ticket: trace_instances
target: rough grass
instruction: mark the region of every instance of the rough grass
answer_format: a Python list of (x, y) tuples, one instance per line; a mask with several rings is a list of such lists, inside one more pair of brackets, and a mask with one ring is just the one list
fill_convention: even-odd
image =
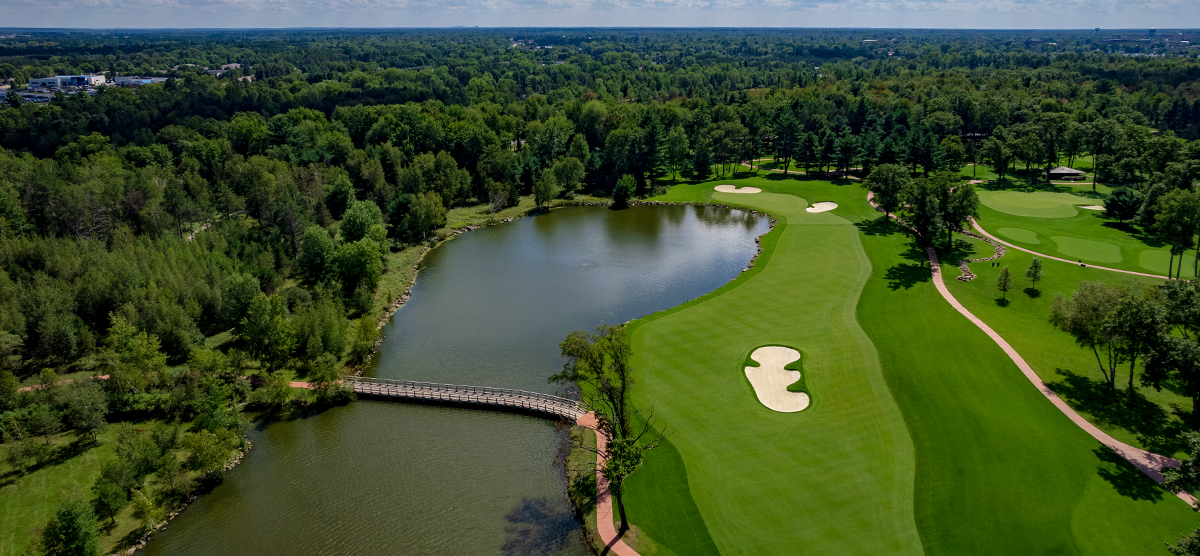
[[(796, 553), (921, 553), (912, 510), (913, 452), (900, 413), (888, 392), (873, 348), (853, 317), (857, 293), (870, 271), (855, 228), (845, 217), (857, 219), (864, 210), (858, 185), (800, 181), (773, 177), (736, 179), (732, 183), (764, 188), (763, 194), (713, 194), (710, 188), (729, 179), (677, 187), (659, 200), (696, 200), (706, 198), (768, 211), (783, 219), (763, 241), (764, 250), (756, 267), (734, 283), (700, 299), (638, 322), (632, 333), (638, 384), (634, 398), (639, 407), (652, 407), (684, 463), (691, 495), (718, 550), (724, 554)], [(743, 375), (742, 363), (754, 347), (768, 344), (793, 346), (803, 351), (806, 384), (822, 393), (805, 412), (783, 415), (761, 406)], [(659, 544), (666, 544), (661, 534), (642, 526), (642, 515), (677, 511), (645, 491), (630, 490), (630, 519)], [(806, 202), (837, 201), (840, 209), (824, 213), (805, 213)], [(653, 461), (642, 472), (655, 473)]]

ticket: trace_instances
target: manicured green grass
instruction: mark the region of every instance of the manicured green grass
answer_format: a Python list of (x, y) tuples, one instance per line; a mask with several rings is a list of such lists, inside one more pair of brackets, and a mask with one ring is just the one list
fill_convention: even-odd
[[(1099, 200), (1074, 196), (1062, 191), (1063, 186), (1058, 186), (1055, 192), (1042, 191), (1030, 192), (978, 189), (981, 203), (978, 222), (984, 229), (1006, 241), (1048, 255), (1121, 269), (1165, 275), (1168, 270), (1169, 248), (1128, 223), (1121, 223), (1106, 216), (1102, 211), (1080, 210), (1065, 204), (1067, 198), (1077, 199), (1073, 203), (1079, 205), (1104, 204)], [(1184, 269), (1182, 277), (1191, 277), (1195, 253), (1188, 251), (1183, 258)], [(1057, 197), (1065, 201), (1056, 207), (1019, 209), (1018, 205), (1030, 206), (1049, 202)], [(1052, 211), (1076, 211), (1072, 217), (1050, 217)], [(1180, 264), (1177, 256), (1174, 264)]]
[[(1043, 397), (995, 343), (941, 298), (906, 237), (878, 224), (878, 235), (865, 235), (862, 242), (874, 268), (859, 303), (859, 319), (878, 349), (886, 376), (912, 434), (917, 458), (915, 508), (926, 554), (1166, 554), (1163, 543), (1196, 526), (1196, 518), (1190, 509), (1083, 432)], [(973, 265), (981, 277), (965, 286), (983, 289), (995, 283), (995, 270), (985, 262)], [(957, 269), (947, 264), (942, 267), (952, 291), (961, 292)], [(1019, 351), (1028, 344), (1017, 340), (1014, 345)], [(992, 324), (992, 313), (979, 315)]]
[[(855, 228), (843, 215), (856, 219), (870, 211), (857, 184), (784, 180), (773, 176), (732, 181), (765, 189), (761, 194), (711, 194), (714, 182), (676, 187), (661, 200), (707, 199), (769, 211), (782, 220), (765, 239), (760, 263), (744, 278), (696, 301), (638, 322), (632, 333), (638, 381), (634, 398), (639, 407), (652, 407), (685, 466), (691, 495), (716, 546), (722, 554), (900, 554), (921, 552), (912, 509), (913, 451), (901, 415), (887, 389), (873, 347), (857, 324), (854, 313), (858, 292), (870, 271)], [(775, 413), (759, 403), (742, 370), (746, 355), (761, 345), (790, 345), (803, 351), (805, 381), (817, 394), (808, 410), (793, 414)], [(630, 489), (630, 518), (661, 545), (667, 542), (653, 527), (642, 527), (643, 515), (659, 521), (676, 509), (640, 489)], [(806, 202), (835, 201), (840, 208), (826, 213), (805, 213)]]
[[(859, 187), (816, 181), (752, 178), (732, 182), (764, 188), (761, 195), (712, 194), (712, 183), (674, 187), (662, 200), (712, 200), (764, 209), (784, 219), (764, 240), (759, 263), (741, 278), (707, 296), (632, 324), (637, 380), (634, 399), (641, 408), (652, 406), (680, 455), (691, 494), (707, 530), (722, 553), (846, 554), (918, 551), (935, 554), (1166, 554), (1164, 544), (1197, 525), (1192, 511), (1082, 431), (1047, 401), (989, 338), (947, 304), (932, 286), (927, 265), (905, 236), (875, 216)], [(758, 405), (739, 374), (746, 354), (755, 346), (769, 343), (795, 346), (805, 352), (805, 379), (820, 390), (811, 409), (795, 414), (776, 414)], [(633, 525), (677, 512), (673, 503), (658, 500), (639, 486), (627, 495)], [(827, 222), (806, 221), (787, 200), (771, 192), (796, 194), (811, 202), (830, 200), (840, 203)], [(993, 324), (1003, 333), (1020, 325), (1031, 329), (1010, 339), (1018, 350), (1036, 351), (1029, 338), (1063, 338), (1032, 326), (1037, 308), (1018, 321)], [(944, 267), (952, 290), (993, 288), (987, 301), (995, 307), (994, 272), (987, 262), (974, 264), (982, 277), (967, 285), (956, 281), (957, 269)], [(1062, 263), (1048, 266), (1043, 291), (1055, 280), (1076, 280), (1063, 269), (1100, 273)], [(913, 448), (895, 434), (888, 393), (900, 408)], [(990, 256), (991, 246), (964, 237), (960, 256)], [(854, 313), (869, 339), (860, 338), (844, 304), (863, 283)], [(849, 267), (865, 253), (871, 265), (865, 284)], [(1079, 351), (1068, 338), (1054, 350), (1075, 362)], [(908, 477), (915, 477), (911, 507), (896, 496), (907, 488)], [(1030, 363), (1042, 373), (1047, 364), (1035, 352)], [(838, 233), (853, 221), (858, 227), (848, 239)], [(923, 547), (911, 546), (913, 522)], [(889, 390), (877, 390), (880, 368)], [(663, 465), (648, 459), (644, 474)], [(662, 544), (663, 533), (642, 529)], [(1003, 262), (1010, 265), (1019, 256), (1012, 250)], [(997, 318), (982, 309), (984, 320)]]
[[(1101, 281), (1114, 285), (1128, 284), (1134, 286), (1162, 283), (1162, 280), (1111, 272), (1050, 260), (1043, 260), (1044, 278), (1033, 292), (1024, 274), (1033, 256), (1011, 248), (998, 262), (1012, 271), (1018, 287), (1009, 293), (1006, 307), (997, 303), (1001, 293), (996, 289), (996, 277), (1000, 270), (985, 263), (971, 263), (972, 270), (980, 277), (970, 283), (952, 280), (960, 274), (949, 259), (943, 262), (950, 290), (962, 304), (990, 325), (1017, 349), (1040, 377), (1073, 407), (1100, 428), (1121, 441), (1167, 455), (1181, 455), (1175, 436), (1182, 427), (1177, 416), (1190, 413), (1190, 400), (1167, 389), (1160, 391), (1134, 383), (1140, 398), (1131, 400), (1125, 395), (1110, 398), (1101, 387), (1102, 376), (1091, 351), (1077, 346), (1070, 335), (1053, 328), (1047, 319), (1055, 294), (1068, 295), (1077, 289), (1081, 280)], [(1118, 384), (1122, 389), (1128, 381), (1128, 366), (1122, 364)]]
[(1011, 215), (1042, 218), (1067, 218), (1076, 216), (1079, 212), (1074, 205), (1090, 205), (1096, 202), (1095, 200), (1077, 196), (1068, 193), (1050, 192), (1046, 191), (1029, 193), (1009, 190), (979, 190), (978, 194), (981, 204), (992, 209)]
[[(1115, 268), (1166, 275), (1168, 268), (1169, 249), (1132, 226), (1121, 224), (1095, 211), (1080, 211), (1076, 216), (1068, 218), (1036, 218), (1016, 216), (981, 206), (979, 224), (985, 229), (1011, 243), (1050, 255)], [(1190, 276), (1195, 256), (1189, 252), (1184, 255), (1184, 276)], [(1021, 230), (1014, 235), (1012, 229)], [(1180, 262), (1176, 256), (1176, 266)]]

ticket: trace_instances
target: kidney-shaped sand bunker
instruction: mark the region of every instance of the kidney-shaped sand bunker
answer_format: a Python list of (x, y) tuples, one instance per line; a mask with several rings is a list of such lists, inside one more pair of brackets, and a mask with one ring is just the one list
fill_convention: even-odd
[(750, 357), (761, 365), (757, 367), (745, 366), (745, 373), (761, 403), (768, 408), (778, 412), (800, 412), (809, 406), (810, 400), (808, 393), (788, 391), (788, 386), (798, 381), (801, 376), (801, 371), (787, 370), (785, 367), (801, 358), (801, 353), (794, 349), (780, 346), (767, 346), (756, 349)]

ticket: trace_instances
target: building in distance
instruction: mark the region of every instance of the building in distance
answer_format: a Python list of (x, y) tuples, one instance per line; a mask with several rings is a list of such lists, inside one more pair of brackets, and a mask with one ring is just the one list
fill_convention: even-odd
[(94, 87), (104, 85), (108, 82), (106, 78), (103, 74), (84, 74), (80, 75), (61, 75), (43, 78), (30, 78), (28, 84), (28, 88), (43, 88), (48, 89), (52, 88), (61, 89), (69, 87)]

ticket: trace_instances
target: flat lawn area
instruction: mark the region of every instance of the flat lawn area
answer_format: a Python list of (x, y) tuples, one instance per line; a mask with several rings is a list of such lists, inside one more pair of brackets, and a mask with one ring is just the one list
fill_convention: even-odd
[[(999, 347), (942, 299), (908, 238), (874, 215), (857, 185), (769, 177), (731, 181), (763, 188), (762, 195), (712, 194), (711, 183), (676, 186), (659, 200), (708, 200), (766, 210), (784, 219), (766, 238), (760, 262), (740, 279), (700, 299), (633, 323), (636, 405), (653, 409), (679, 457), (650, 458), (630, 480), (629, 515), (642, 534), (683, 555), (667, 538), (707, 533), (722, 554), (844, 554), (922, 552), (929, 554), (1167, 554), (1164, 544), (1196, 526), (1195, 513), (1074, 425), (1030, 384)], [(804, 352), (804, 378), (814, 399), (811, 408), (796, 414), (773, 413), (759, 405), (741, 370), (747, 352), (764, 344), (789, 345)], [(684, 480), (703, 523), (669, 524), (665, 516), (681, 514), (681, 494), (663, 500), (637, 479), (640, 474)], [(1010, 328), (1045, 322), (1042, 308), (1030, 308), (1022, 321), (1010, 323), (980, 309), (981, 314), (1041, 371), (1045, 365), (1027, 339), (1006, 334)], [(994, 270), (985, 263), (974, 264), (981, 277), (971, 283), (956, 282), (957, 270), (946, 265), (947, 279), (954, 293), (974, 289), (995, 307)], [(1072, 371), (1087, 378), (1077, 349), (1068, 336), (1058, 350)], [(804, 202), (774, 193), (790, 193), (810, 202), (835, 201), (840, 207), (831, 213), (804, 214)], [(1054, 286), (1050, 279), (1078, 282), (1064, 263), (1048, 267), (1043, 292)], [(1023, 277), (1024, 265), (1012, 251), (1002, 260)], [(971, 239), (962, 245), (986, 257), (992, 249)], [(962, 302), (972, 309), (981, 302), (965, 294)], [(1064, 339), (1034, 327), (1028, 334)], [(897, 407), (906, 430), (896, 430)]]
[[(1182, 427), (1179, 418), (1191, 414), (1191, 400), (1167, 389), (1158, 391), (1153, 388), (1140, 386), (1140, 380), (1134, 379), (1137, 396), (1130, 398), (1124, 389), (1128, 380), (1128, 365), (1122, 365), (1118, 377), (1119, 396), (1108, 395), (1103, 386), (1103, 379), (1092, 351), (1077, 346), (1070, 335), (1051, 326), (1047, 319), (1055, 294), (1068, 295), (1077, 289), (1081, 280), (1100, 281), (1114, 285), (1128, 284), (1134, 286), (1163, 283), (1162, 280), (1100, 270), (1043, 259), (1044, 278), (1034, 292), (1024, 275), (1033, 255), (1011, 249), (997, 262), (1009, 268), (1016, 278), (1017, 288), (1008, 293), (1006, 307), (996, 301), (1002, 297), (996, 286), (996, 278), (1001, 270), (985, 262), (971, 264), (972, 269), (979, 277), (969, 283), (955, 280), (960, 271), (948, 260), (943, 264), (948, 286), (956, 298), (1011, 343), (1045, 382), (1086, 418), (1119, 440), (1160, 454), (1182, 456), (1176, 438)], [(992, 252), (979, 246), (975, 252)]]
[[(1105, 216), (1104, 212), (1077, 208), (1071, 205), (1103, 205), (1102, 200), (1070, 194), (1077, 189), (1090, 191), (1090, 185), (1079, 184), (1072, 186), (1057, 186), (1052, 190), (1030, 191), (977, 187), (981, 203), (978, 222), (987, 231), (1008, 242), (1049, 255), (1120, 269), (1166, 275), (1169, 263), (1169, 249), (1145, 234), (1138, 228)], [(1184, 269), (1181, 277), (1192, 277), (1194, 252), (1190, 251), (1183, 256)]]
[[(858, 202), (865, 193), (857, 186), (771, 178), (734, 179), (732, 183), (764, 188), (763, 194), (712, 194), (712, 200), (767, 210), (783, 219), (764, 240), (764, 260), (736, 284), (637, 324), (632, 335), (638, 381), (634, 398), (639, 407), (652, 407), (686, 469), (687, 486), (716, 548), (723, 554), (918, 554), (922, 551), (913, 516), (913, 450), (901, 415), (886, 386), (875, 351), (855, 319), (856, 297), (870, 270), (855, 227), (844, 216), (871, 210)], [(742, 370), (748, 353), (763, 345), (789, 345), (804, 353), (804, 379), (813, 398), (810, 408), (794, 414), (772, 412), (758, 401)], [(681, 513), (649, 491), (631, 488), (629, 515), (643, 534), (681, 555), (693, 553), (667, 544), (666, 513)], [(663, 200), (706, 197), (718, 181), (675, 187)], [(668, 452), (639, 472), (654, 475), (677, 465)], [(806, 213), (807, 202), (833, 201), (844, 207), (827, 213)], [(674, 530), (672, 537), (693, 536)]]

